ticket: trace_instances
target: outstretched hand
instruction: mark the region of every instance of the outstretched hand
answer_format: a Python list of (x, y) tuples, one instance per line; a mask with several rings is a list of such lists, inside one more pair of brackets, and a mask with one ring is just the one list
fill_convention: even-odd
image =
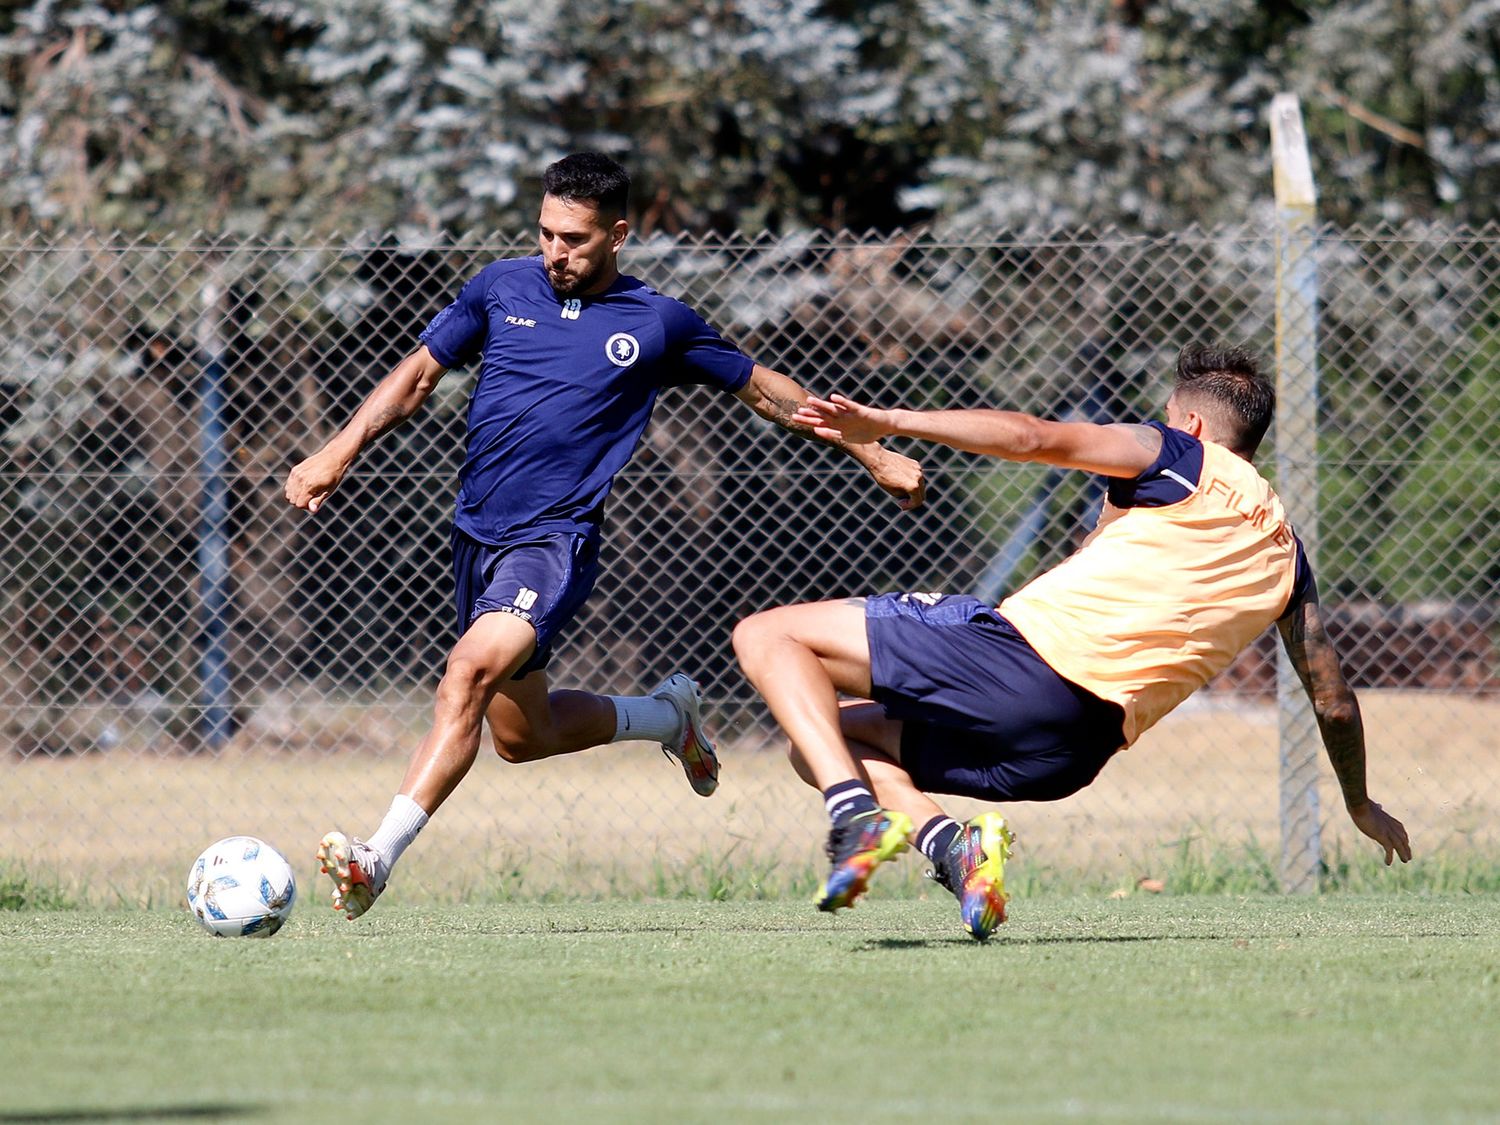
[(799, 408), (791, 420), (795, 424), (810, 428), (816, 436), (825, 440), (857, 445), (869, 443), (897, 432), (892, 412), (858, 403), (840, 394), (834, 394), (827, 399), (810, 396)]
[(828, 400), (809, 395), (789, 421), (792, 425), (812, 432), (816, 437), (845, 448), (859, 460), (882, 489), (897, 499), (902, 510), (909, 511), (921, 507), (925, 501), (926, 485), (924, 473), (919, 462), (878, 445), (879, 439), (897, 432), (892, 412), (857, 403), (843, 395), (833, 394)]
[(1368, 800), (1362, 807), (1348, 810), (1352, 819), (1361, 832), (1373, 840), (1385, 850), (1385, 864), (1390, 867), (1396, 854), (1404, 863), (1411, 861), (1412, 853), (1406, 830), (1401, 822), (1384, 811), (1380, 804)]

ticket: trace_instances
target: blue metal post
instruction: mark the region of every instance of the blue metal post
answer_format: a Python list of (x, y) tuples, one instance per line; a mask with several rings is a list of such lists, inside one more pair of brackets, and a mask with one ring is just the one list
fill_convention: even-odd
[(202, 366), (200, 381), (201, 450), (200, 455), (201, 509), (198, 554), (200, 581), (200, 733), (204, 745), (211, 749), (221, 748), (232, 734), (228, 648), (229, 574), (228, 490), (228, 465), (224, 386), (226, 374), (222, 359), (222, 344), (217, 324), (220, 302), (218, 287), (205, 287), (205, 331), (201, 332)]
[[(1012, 591), (1012, 578), (1027, 550), (1040, 539), (1052, 507), (1065, 482), (1065, 473), (1054, 468), (1046, 472), (1035, 494), (1031, 505), (976, 581), (972, 596), (993, 604)], [(1090, 385), (1084, 404), (1066, 412), (1062, 421), (1111, 422), (1103, 388)], [(1091, 530), (1097, 521), (1102, 501), (1095, 500), (1084, 523)]]

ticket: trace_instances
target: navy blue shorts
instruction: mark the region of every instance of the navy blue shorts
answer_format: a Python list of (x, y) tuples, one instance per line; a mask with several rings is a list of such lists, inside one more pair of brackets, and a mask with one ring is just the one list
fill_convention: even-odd
[(554, 643), (590, 595), (599, 571), (599, 534), (546, 534), (533, 540), (498, 547), (479, 542), (455, 527), (451, 537), (457, 615), (460, 635), (485, 612), (504, 612), (523, 618), (536, 629), (537, 641), (534, 653), (512, 678), (517, 679), (548, 665)]
[(1123, 745), (1123, 709), (1064, 679), (1041, 658), (1011, 624), (986, 603), (965, 595), (885, 594), (866, 599), (866, 616), (874, 699), (884, 706), (887, 716), (902, 721), (901, 764), (920, 790), (1000, 801), (1049, 801), (1066, 797), (1092, 782), (1109, 758)]

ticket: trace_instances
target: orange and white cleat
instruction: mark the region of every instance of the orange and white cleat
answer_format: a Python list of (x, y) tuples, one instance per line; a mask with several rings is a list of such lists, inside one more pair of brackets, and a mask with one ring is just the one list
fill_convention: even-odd
[(377, 853), (365, 843), (334, 830), (322, 837), (317, 853), (321, 871), (330, 877), (333, 885), (331, 900), (333, 909), (344, 913), (348, 919), (353, 920), (368, 911), (385, 887), (387, 875), (384, 864)]
[(653, 698), (664, 699), (675, 707), (682, 719), (681, 733), (676, 744), (662, 744), (663, 752), (680, 762), (690, 783), (697, 794), (706, 797), (712, 795), (718, 787), (720, 769), (714, 744), (704, 730), (700, 716), (701, 696), (697, 684), (685, 673), (675, 673), (662, 682), (651, 694)]

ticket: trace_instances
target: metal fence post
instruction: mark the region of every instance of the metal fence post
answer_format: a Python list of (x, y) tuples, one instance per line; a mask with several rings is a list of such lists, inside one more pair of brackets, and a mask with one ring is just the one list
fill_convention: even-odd
[(228, 657), (229, 564), (227, 439), (225, 419), (222, 319), (224, 290), (217, 277), (205, 283), (202, 293), (203, 310), (198, 332), (201, 369), (199, 380), (202, 498), (198, 542), (200, 597), (200, 719), (198, 727), (203, 745), (215, 750), (223, 746), (232, 735)]
[[(1318, 510), (1317, 414), (1318, 402), (1317, 333), (1316, 196), (1299, 102), (1295, 94), (1276, 94), (1271, 103), (1271, 127), (1277, 244), (1275, 349), (1277, 374), (1276, 468), (1278, 492), (1315, 569), (1318, 556)], [(1278, 648), (1277, 669), (1279, 756), (1280, 872), (1283, 891), (1306, 894), (1318, 890), (1321, 862), (1320, 820), (1317, 784), (1320, 741), (1312, 708), (1285, 652)]]

